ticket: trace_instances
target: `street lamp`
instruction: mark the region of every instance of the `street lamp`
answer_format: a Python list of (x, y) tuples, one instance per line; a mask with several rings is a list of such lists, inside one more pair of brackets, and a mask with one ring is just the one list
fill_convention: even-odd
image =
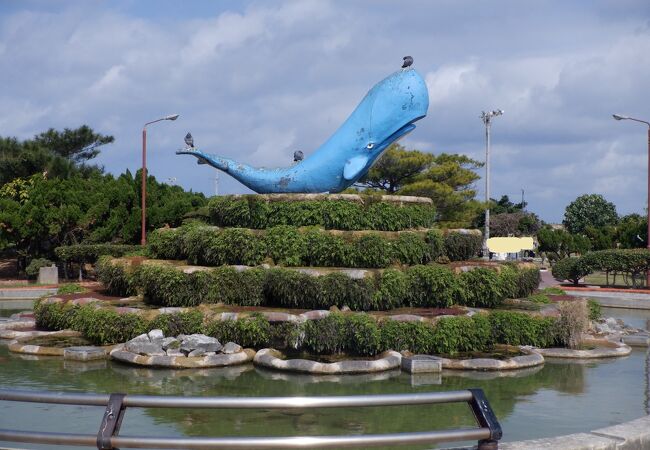
[(489, 250), (487, 246), (487, 241), (490, 236), (490, 190), (490, 169), (489, 171), (490, 163), (489, 157), (490, 145), (490, 131), (492, 118), (501, 115), (505, 112), (500, 109), (487, 112), (483, 111), (480, 117), (485, 125), (486, 143), (486, 201), (485, 224), (485, 228), (483, 250), (484, 258), (489, 259)]
[(146, 246), (146, 181), (147, 177), (146, 172), (146, 127), (151, 124), (165, 120), (175, 121), (179, 116), (179, 114), (172, 114), (146, 123), (144, 124), (142, 134), (142, 171), (141, 175), (142, 179), (141, 190), (141, 208), (142, 212), (141, 221), (141, 245)]
[[(648, 125), (648, 229), (648, 238), (646, 239), (647, 245), (648, 250), (650, 250), (650, 122), (643, 120), (617, 114), (613, 114), (613, 118), (618, 121), (623, 120), (630, 120), (642, 123)], [(650, 288), (650, 269), (646, 273), (646, 288)]]

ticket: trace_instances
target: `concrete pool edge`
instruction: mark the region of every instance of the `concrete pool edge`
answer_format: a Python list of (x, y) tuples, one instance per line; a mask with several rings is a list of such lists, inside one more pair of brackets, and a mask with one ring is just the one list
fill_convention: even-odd
[(531, 440), (499, 443), (499, 448), (503, 450), (529, 450), (546, 449), (569, 450), (639, 450), (650, 447), (650, 414), (643, 417), (619, 424), (586, 432)]

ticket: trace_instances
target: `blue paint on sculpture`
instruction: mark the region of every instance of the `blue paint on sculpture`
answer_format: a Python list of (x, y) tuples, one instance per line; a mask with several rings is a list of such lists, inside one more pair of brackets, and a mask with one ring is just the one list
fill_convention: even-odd
[(178, 154), (190, 154), (198, 158), (198, 164), (208, 164), (227, 173), (257, 193), (309, 193), (340, 192), (353, 184), (365, 174), (389, 145), (415, 128), (414, 122), (426, 116), (429, 101), (427, 88), (423, 79), (415, 70), (407, 69), (392, 74), (374, 86), (367, 94), (351, 115), (328, 140), (308, 157), (287, 168), (272, 169), (256, 168), (225, 158), (190, 148), (177, 151)]

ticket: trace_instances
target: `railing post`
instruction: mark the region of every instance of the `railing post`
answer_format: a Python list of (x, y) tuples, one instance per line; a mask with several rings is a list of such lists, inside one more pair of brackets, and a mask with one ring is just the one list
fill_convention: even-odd
[(502, 436), (502, 429), (482, 389), (469, 389), (472, 394), (472, 400), (468, 402), (477, 421), (480, 426), (489, 428), (490, 432), (490, 438), (478, 442), (478, 450), (498, 450), (498, 441)]
[(126, 408), (123, 401), (127, 394), (110, 394), (109, 400), (97, 436), (97, 448), (100, 450), (115, 450), (111, 443), (111, 437), (118, 435), (122, 422)]

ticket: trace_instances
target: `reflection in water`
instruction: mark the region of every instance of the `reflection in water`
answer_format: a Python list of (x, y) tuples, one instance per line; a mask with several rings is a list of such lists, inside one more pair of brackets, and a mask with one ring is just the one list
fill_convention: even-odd
[[(423, 377), (414, 377), (396, 370), (378, 374), (322, 376), (276, 372), (247, 365), (225, 368), (178, 370), (137, 368), (109, 361), (75, 362), (34, 356), (26, 360), (23, 355), (8, 354), (5, 346), (0, 346), (0, 388), (96, 392), (122, 392), (152, 395), (219, 396), (309, 396), (402, 393), (444, 391), (479, 387), (483, 388), (503, 427), (506, 441), (585, 431), (639, 417), (647, 407), (647, 352), (635, 351), (626, 358), (585, 362), (548, 360), (545, 366), (509, 372), (470, 372), (448, 371)], [(123, 425), (123, 434), (210, 436), (247, 435), (307, 435), (419, 431), (475, 425), (470, 410), (464, 404), (400, 407), (265, 411), (261, 410), (215, 410), (129, 409)], [(102, 408), (92, 410), (54, 405), (42, 406), (1, 401), (0, 425), (4, 428), (24, 429), (38, 425), (38, 430), (95, 433), (102, 413)], [(66, 418), (64, 430), (60, 420), (64, 413)], [(646, 400), (638, 395), (645, 390)]]

